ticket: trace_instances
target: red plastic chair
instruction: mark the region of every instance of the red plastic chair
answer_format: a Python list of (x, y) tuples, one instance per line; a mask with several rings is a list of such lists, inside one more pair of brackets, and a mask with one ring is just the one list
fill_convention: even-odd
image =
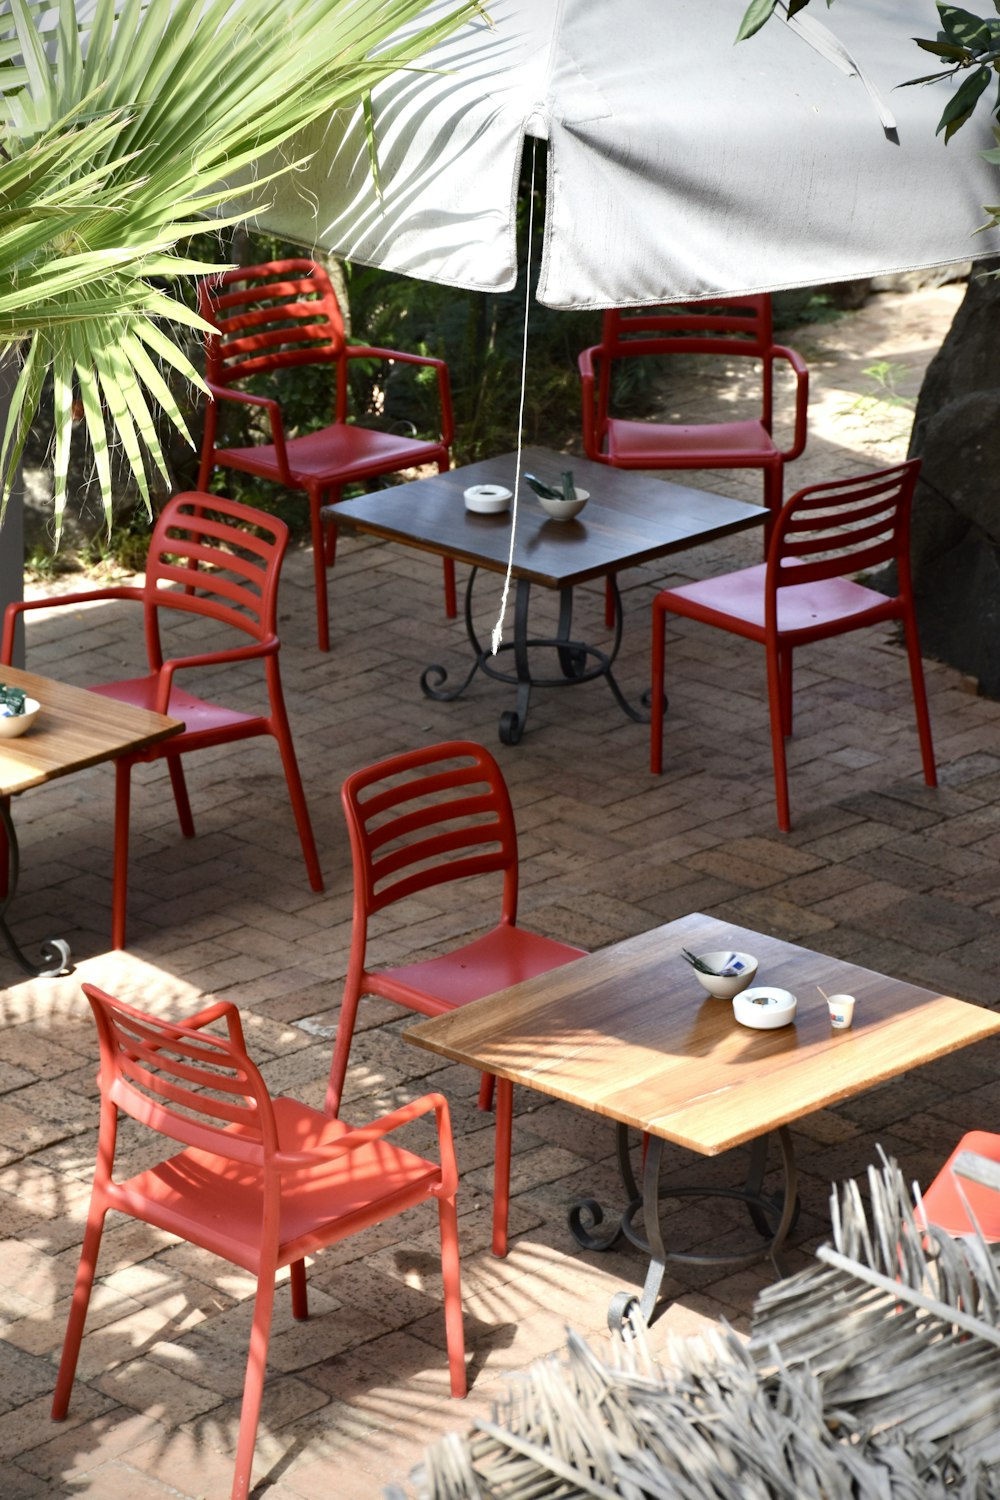
[[(799, 491), (783, 507), (774, 526), (767, 563), (658, 593), (653, 604), (651, 724), (651, 771), (662, 772), (664, 693), (664, 630), (666, 613), (682, 615), (758, 642), (765, 646), (778, 822), (784, 832), (791, 828), (784, 738), (792, 733), (792, 654), (795, 647), (894, 619), (902, 623), (905, 634), (925, 783), (935, 787), (937, 780), (910, 574), (909, 541), (912, 497), (920, 465), (917, 459), (850, 480), (818, 484)], [(890, 598), (844, 576), (889, 563), (896, 563), (898, 592)]]
[[(148, 675), (99, 685), (91, 689), (108, 697), (184, 721), (185, 731), (117, 763), (112, 924), (113, 947), (125, 947), (131, 767), (138, 762), (166, 758), (183, 836), (194, 837), (194, 826), (180, 757), (191, 751), (267, 734), (277, 739), (311, 887), (321, 892), (323, 881), (284, 702), (278, 663), (280, 644), (276, 629), (276, 607), (280, 570), (289, 535), (283, 521), (242, 504), (192, 491), (169, 500), (153, 527), (143, 586), (118, 586), (10, 605), (6, 611), (1, 656), (5, 665), (11, 661), (17, 617), (25, 611), (120, 599), (140, 602), (143, 609)], [(260, 659), (263, 663), (269, 703), (268, 713), (251, 714), (200, 699), (175, 684), (179, 673)], [(202, 622), (202, 631), (217, 625), (237, 645), (164, 657), (160, 620)]]
[[(215, 467), (238, 470), (307, 494), (314, 560), (319, 649), (330, 649), (326, 571), (335, 562), (336, 528), (321, 518), (321, 507), (340, 501), (343, 487), (421, 465), (436, 463), (439, 472), (448, 471), (454, 428), (447, 366), (442, 360), (394, 350), (348, 344), (341, 311), (327, 270), (310, 259), (280, 261), (222, 272), (199, 283), (199, 313), (216, 330), (206, 341), (206, 380), (213, 397), (206, 410), (199, 487), (207, 490)], [(420, 366), (436, 371), (442, 436), (436, 441), (427, 441), (354, 424), (348, 417), (348, 364), (359, 359)], [(240, 388), (244, 381), (307, 365), (333, 366), (333, 423), (302, 436), (286, 436), (279, 401)], [(216, 446), (219, 405), (226, 400), (257, 408), (266, 415), (272, 440), (246, 447)], [(445, 597), (448, 616), (456, 615), (454, 562), (445, 559)]]
[[(604, 313), (601, 343), (583, 351), (578, 360), (583, 392), (583, 438), (588, 459), (625, 469), (760, 468), (763, 472), (765, 502), (775, 515), (782, 504), (782, 466), (805, 450), (809, 372), (796, 352), (773, 342), (771, 298), (761, 295), (645, 309), (612, 309)], [(614, 366), (630, 359), (678, 355), (759, 361), (760, 367), (760, 411), (757, 417), (740, 421), (686, 424), (631, 420), (611, 414)], [(779, 450), (772, 433), (774, 407), (773, 374), (776, 361), (790, 363), (796, 379), (793, 439), (789, 447)]]
[[(763, 499), (771, 514), (764, 542), (783, 501), (783, 466), (802, 454), (805, 446), (808, 397), (808, 372), (798, 353), (773, 342), (771, 298), (765, 295), (636, 309), (614, 309), (604, 312), (601, 343), (582, 351), (577, 360), (582, 383), (584, 451), (589, 459), (617, 468), (642, 470), (761, 469), (763, 477)], [(760, 408), (757, 416), (734, 421), (691, 423), (633, 420), (612, 414), (614, 378), (628, 360), (677, 355), (759, 362), (760, 375)], [(794, 432), (790, 446), (779, 448), (773, 436), (775, 362), (788, 362), (795, 374)], [(609, 599), (606, 610), (608, 626), (614, 622)]]
[(983, 1131), (971, 1131), (964, 1135), (921, 1199), (924, 1221), (955, 1237), (972, 1234), (977, 1225), (987, 1242), (1000, 1242), (1000, 1135)]
[[(350, 835), (354, 876), (352, 942), (325, 1107), (334, 1116), (339, 1110), (360, 997), (367, 994), (382, 997), (428, 1016), (439, 1015), (582, 957), (584, 951), (516, 926), (518, 891), (517, 837), (510, 798), (498, 764), (487, 750), (474, 742), (454, 741), (395, 756), (349, 776), (342, 786), (342, 801)], [(446, 885), (490, 874), (503, 876), (500, 920), (488, 933), (438, 956), (387, 968), (368, 967), (369, 920), (398, 901)], [(506, 1254), (511, 1130), (512, 1086), (497, 1080), (497, 1152), (493, 1250), (498, 1256)], [(489, 1107), (493, 1079), (484, 1075), (480, 1095), (480, 1107)]]
[[(249, 1490), (278, 1270), (289, 1266), (292, 1310), (298, 1320), (308, 1317), (305, 1257), (430, 1199), (438, 1200), (446, 1334), (452, 1395), (466, 1395), (456, 1206), (457, 1176), (447, 1104), (441, 1095), (430, 1094), (355, 1130), (290, 1097), (272, 1097), (245, 1047), (238, 1009), (229, 1002), (215, 1003), (182, 1023), (167, 1022), (123, 1003), (90, 984), (84, 984), (98, 1030), (100, 1049), (100, 1133), (91, 1200), (52, 1407), (54, 1420), (66, 1417), (107, 1212), (113, 1209), (209, 1251), (255, 1275), (257, 1284), (232, 1489), (233, 1500), (245, 1500)], [(118, 1120), (122, 1113), (183, 1147), (134, 1177), (116, 1182), (114, 1172)], [(436, 1117), (440, 1164), (389, 1143), (388, 1134), (432, 1110)], [(204, 1026), (224, 1018), (228, 1036), (206, 1034)]]

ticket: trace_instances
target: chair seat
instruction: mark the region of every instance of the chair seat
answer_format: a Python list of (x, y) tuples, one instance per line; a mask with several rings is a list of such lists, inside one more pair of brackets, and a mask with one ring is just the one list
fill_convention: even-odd
[(738, 466), (755, 467), (775, 459), (778, 454), (773, 438), (758, 420), (706, 425), (671, 425), (614, 418), (607, 422), (607, 458), (614, 464), (624, 467), (669, 467), (683, 459), (693, 460), (692, 467), (712, 467), (714, 461), (721, 467)]
[[(659, 597), (672, 612), (686, 615), (763, 641), (765, 630), (765, 591), (766, 565), (760, 565), (662, 591)], [(778, 591), (778, 630), (783, 635), (820, 631), (827, 625), (836, 626), (838, 633), (845, 628), (845, 621), (874, 613), (881, 617), (891, 612), (894, 600), (844, 577), (805, 584), (782, 586)]]
[[(446, 451), (440, 443), (417, 440), (389, 432), (365, 428), (349, 423), (338, 423), (304, 436), (287, 440), (286, 449), (291, 477), (300, 488), (316, 482), (344, 482), (438, 461)], [(280, 484), (281, 478), (276, 450), (272, 443), (216, 450), (215, 463), (256, 474)]]
[[(256, 1166), (229, 1161), (213, 1153), (189, 1148), (110, 1190), (112, 1205), (257, 1273), (261, 1238), (263, 1174)], [(441, 1177), (437, 1165), (379, 1138), (332, 1160), (282, 1174), (293, 1190), (281, 1193), (279, 1264), (309, 1252), (302, 1242), (335, 1219), (345, 1238), (363, 1221), (381, 1218), (428, 1196)], [(280, 1150), (303, 1152), (327, 1146), (349, 1132), (349, 1126), (291, 1098), (277, 1097), (273, 1101)], [(329, 1234), (323, 1234), (322, 1243), (331, 1243)]]
[(972, 1152), (1000, 1164), (1000, 1135), (982, 1131), (971, 1131), (962, 1138), (922, 1198), (925, 1221), (956, 1237), (975, 1233), (961, 1194), (965, 1196), (987, 1242), (1000, 1241), (1000, 1195), (994, 1190), (970, 1180), (956, 1177), (952, 1169), (955, 1160), (961, 1152)]
[[(155, 747), (158, 754), (180, 749), (193, 736), (256, 721), (260, 715), (246, 713), (199, 699), (174, 684), (171, 690), (167, 714), (184, 722), (185, 730), (179, 735), (172, 737), (168, 744)], [(151, 674), (146, 676), (93, 686), (90, 690), (117, 701), (152, 711), (156, 709), (157, 674)]]
[(561, 966), (583, 956), (585, 951), (537, 934), (523, 928), (500, 924), (486, 935), (439, 957), (412, 964), (369, 972), (370, 991), (405, 1004), (425, 1014), (440, 1014)]

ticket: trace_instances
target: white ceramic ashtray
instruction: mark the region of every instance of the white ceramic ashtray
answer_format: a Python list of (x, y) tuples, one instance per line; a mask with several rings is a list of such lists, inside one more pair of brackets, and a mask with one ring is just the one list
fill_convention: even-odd
[(492, 514), (505, 512), (509, 509), (512, 498), (512, 492), (504, 486), (493, 484), (483, 484), (467, 488), (464, 492), (464, 501), (466, 510), (483, 514)]
[(704, 989), (715, 998), (729, 1000), (752, 984), (758, 967), (757, 959), (751, 954), (730, 950), (718, 950), (692, 955), (688, 958), (695, 976)]
[(40, 704), (37, 700), (26, 696), (24, 702), (24, 712), (20, 714), (0, 715), (0, 738), (14, 738), (22, 735), (30, 729), (35, 721), (40, 710)]
[(733, 1008), (735, 1019), (743, 1025), (756, 1029), (775, 1029), (791, 1023), (795, 1017), (797, 1006), (796, 996), (786, 990), (770, 986), (750, 987), (733, 997)]
[(584, 507), (589, 499), (589, 491), (576, 488), (573, 499), (553, 498), (543, 495), (538, 496), (539, 502), (548, 515), (552, 518), (558, 520), (570, 520), (576, 517)]

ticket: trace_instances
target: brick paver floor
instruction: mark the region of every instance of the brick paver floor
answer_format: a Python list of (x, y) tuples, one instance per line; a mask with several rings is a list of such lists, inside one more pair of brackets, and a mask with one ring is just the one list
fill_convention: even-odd
[[(135, 773), (128, 954), (109, 953), (113, 773), (104, 767), (23, 796), (15, 806), (24, 868), (12, 922), (25, 945), (56, 932), (70, 938), (78, 967), (64, 979), (27, 980), (0, 954), (0, 1492), (5, 1500), (87, 1495), (92, 1500), (227, 1496), (253, 1288), (244, 1274), (128, 1221), (110, 1223), (69, 1419), (53, 1426), (47, 1414), (95, 1152), (95, 1036), (79, 990), (83, 979), (174, 1015), (221, 996), (241, 1004), (251, 1044), (273, 1089), (321, 1099), (348, 951), (352, 886), (338, 788), (349, 770), (403, 748), (464, 735), (494, 747), (510, 784), (522, 840), (522, 920), (540, 930), (592, 948), (698, 908), (989, 1006), (1000, 1004), (1000, 704), (977, 697), (951, 668), (926, 665), (942, 786), (923, 787), (903, 653), (886, 630), (801, 652), (796, 684), (796, 733), (791, 752), (794, 832), (776, 832), (762, 655), (732, 637), (671, 623), (666, 774), (650, 776), (646, 730), (624, 718), (603, 683), (537, 694), (522, 744), (499, 746), (495, 730), (508, 690), (478, 679), (462, 700), (443, 705), (422, 699), (417, 676), (431, 659), (459, 669), (467, 654), (461, 623), (443, 619), (438, 562), (393, 547), (344, 539), (332, 583), (333, 650), (315, 651), (309, 554), (300, 550), (287, 562), (281, 604), (286, 690), (328, 889), (313, 895), (305, 877), (274, 744), (261, 741), (188, 759), (197, 839), (181, 840), (162, 767)], [(613, 1137), (607, 1126), (527, 1093), (516, 1100), (511, 1255), (501, 1263), (489, 1254), (491, 1121), (475, 1108), (476, 1078), (407, 1046), (400, 1035), (410, 1016), (367, 1001), (353, 1054), (343, 1113), (358, 1122), (433, 1086), (451, 1097), (462, 1178), (460, 1206), (471, 1394), (464, 1404), (448, 1399), (433, 1214), (395, 1221), (320, 1257), (311, 1270), (313, 1318), (297, 1326), (280, 1296), (257, 1454), (257, 1495), (273, 1500), (376, 1500), (390, 1481), (404, 1482), (427, 1442), (489, 1409), (512, 1373), (562, 1345), (567, 1324), (601, 1342), (609, 1297), (643, 1272), (636, 1252), (583, 1253), (566, 1232), (566, 1206), (585, 1194), (614, 1201)], [(797, 1268), (826, 1232), (830, 1181), (863, 1173), (880, 1142), (911, 1177), (926, 1181), (964, 1126), (995, 1127), (1000, 1118), (999, 1045), (988, 1042), (800, 1123), (795, 1132), (804, 1203), (789, 1259)], [(106, 607), (34, 620), (28, 665), (80, 684), (123, 673), (135, 658), (136, 634)], [(650, 598), (656, 586), (751, 561), (758, 542), (747, 536), (627, 575), (621, 683), (635, 697), (646, 687)], [(653, 1328), (657, 1343), (726, 1321), (743, 1331), (767, 1267), (731, 1274), (701, 1268), (670, 1279), (673, 1304)], [(380, 959), (432, 953), (485, 922), (492, 903), (478, 892), (462, 905), (422, 898), (409, 926), (385, 929)], [(734, 1221), (715, 1204), (675, 1211), (676, 1226), (699, 1248), (724, 1243)], [(581, 598), (582, 631), (601, 634), (602, 592), (596, 587)], [(871, 456), (844, 444), (845, 473)]]

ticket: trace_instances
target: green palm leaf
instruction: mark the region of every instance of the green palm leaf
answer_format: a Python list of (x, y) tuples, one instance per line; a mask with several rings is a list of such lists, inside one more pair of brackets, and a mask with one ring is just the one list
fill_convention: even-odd
[[(182, 254), (184, 242), (210, 213), (223, 225), (249, 210), (248, 198), (274, 177), (273, 159), (305, 125), (357, 101), (386, 73), (414, 61), (481, 6), (474, 0), (458, 0), (436, 23), (395, 39), (425, 8), (427, 0), (95, 0), (85, 21), (79, 20), (72, 0), (0, 0), (0, 352), (16, 350), (23, 362), (0, 454), (0, 491), (4, 505), (46, 375), (51, 371), (56, 399), (56, 525), (62, 521), (74, 403), (80, 402), (109, 522), (111, 501), (108, 423), (148, 504), (150, 467), (167, 475), (152, 412), (157, 405), (187, 438), (183, 416), (159, 368), (164, 362), (196, 384), (200, 378), (168, 333), (172, 322), (200, 328), (200, 320), (169, 288), (213, 269)], [(290, 146), (278, 172), (298, 164)], [(256, 163), (269, 155), (267, 174), (255, 178)]]

